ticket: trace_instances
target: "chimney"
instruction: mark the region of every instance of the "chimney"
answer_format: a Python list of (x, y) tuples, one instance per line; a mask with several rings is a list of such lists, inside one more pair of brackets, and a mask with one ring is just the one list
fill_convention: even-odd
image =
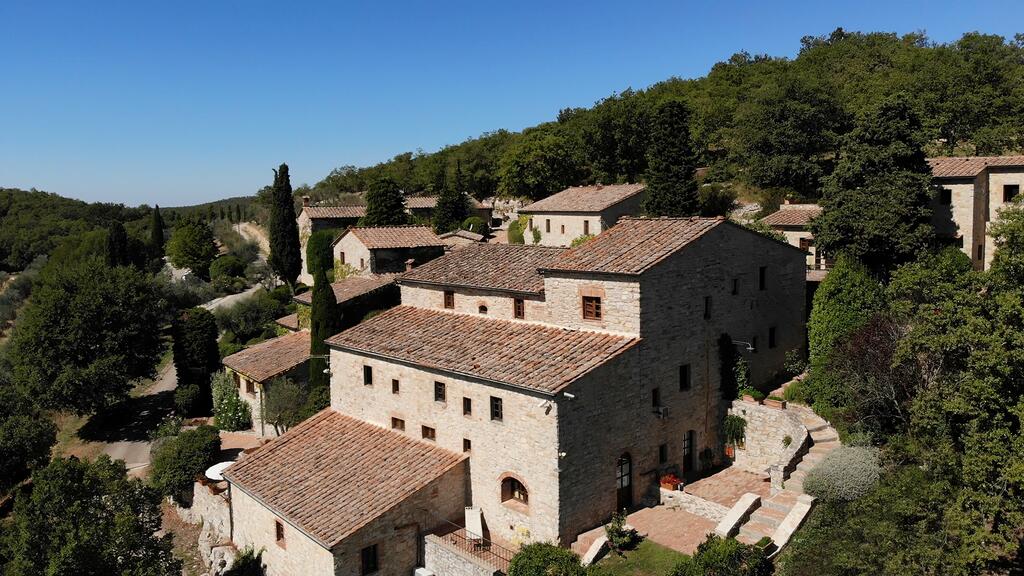
[(413, 268), (415, 263), (414, 259), (411, 258), (405, 261), (405, 271), (411, 271)]
[(307, 195), (302, 197), (302, 203), (303, 207), (307, 207), (310, 206), (310, 196)]
[(789, 197), (788, 196), (784, 198), (783, 203), (784, 204), (786, 205), (791, 204), (791, 201)]

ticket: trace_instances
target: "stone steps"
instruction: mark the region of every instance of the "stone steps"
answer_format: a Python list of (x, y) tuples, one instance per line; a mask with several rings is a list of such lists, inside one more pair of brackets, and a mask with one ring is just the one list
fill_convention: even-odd
[(838, 441), (838, 435), (831, 427), (810, 433), (811, 439), (815, 444), (833, 441)]
[(796, 492), (803, 493), (803, 484), (802, 479), (795, 479), (791, 478), (785, 481), (785, 488), (788, 490), (792, 490)]
[(762, 508), (768, 508), (787, 513), (796, 504), (799, 494), (791, 489), (787, 488), (775, 495), (767, 499), (762, 501)]
[(841, 446), (841, 444), (836, 441), (830, 441), (826, 442), (822, 442), (816, 443), (810, 447), (808, 454), (820, 454), (824, 455)]
[(774, 532), (776, 527), (765, 523), (751, 520), (743, 524), (740, 528), (739, 534), (746, 536), (756, 542), (758, 540), (766, 536), (770, 538)]
[(773, 508), (763, 506), (750, 515), (749, 522), (757, 522), (772, 526), (772, 528), (777, 528), (779, 524), (786, 516), (788, 512)]
[(760, 537), (755, 538), (744, 534), (742, 532), (736, 535), (735, 539), (743, 544), (752, 545), (756, 544), (760, 539)]

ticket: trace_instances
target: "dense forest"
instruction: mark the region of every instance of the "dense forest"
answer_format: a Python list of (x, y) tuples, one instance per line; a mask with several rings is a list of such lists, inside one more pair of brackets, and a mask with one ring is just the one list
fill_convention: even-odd
[(673, 78), (641, 90), (626, 90), (601, 100), (590, 108), (563, 109), (555, 120), (515, 133), (501, 129), (431, 153), (407, 152), (372, 167), (341, 166), (312, 187), (300, 187), (295, 194), (312, 196), (316, 200), (332, 200), (345, 193), (362, 192), (381, 175), (392, 178), (408, 193), (440, 193), (452, 179), (459, 164), (469, 192), (479, 200), (496, 194), (537, 198), (577, 183), (638, 181), (645, 173), (653, 107), (667, 99), (683, 99), (692, 111), (690, 128), (700, 165), (709, 167), (705, 181), (734, 183), (738, 191), (772, 203), (785, 195), (816, 199), (823, 178), (830, 174), (839, 139), (851, 129), (857, 115), (899, 92), (908, 96), (923, 120), (930, 155), (986, 155), (1021, 150), (1024, 138), (1024, 34), (1008, 40), (1000, 36), (970, 33), (950, 44), (933, 43), (922, 32), (900, 36), (888, 33), (852, 33), (838, 29), (828, 36), (803, 38), (798, 56), (792, 59), (740, 52), (714, 66), (706, 77), (689, 80)]

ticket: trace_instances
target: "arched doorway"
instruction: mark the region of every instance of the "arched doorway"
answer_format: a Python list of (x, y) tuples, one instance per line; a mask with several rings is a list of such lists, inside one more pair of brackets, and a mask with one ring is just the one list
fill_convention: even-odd
[(626, 509), (632, 508), (633, 504), (632, 475), (632, 466), (630, 454), (626, 453), (618, 458), (616, 466), (616, 512)]

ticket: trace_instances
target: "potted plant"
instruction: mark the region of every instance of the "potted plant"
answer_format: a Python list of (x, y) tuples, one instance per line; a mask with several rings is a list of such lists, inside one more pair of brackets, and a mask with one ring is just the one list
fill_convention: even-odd
[(775, 408), (782, 409), (786, 409), (787, 403), (784, 399), (773, 395), (764, 400), (764, 405)]
[(745, 439), (745, 434), (746, 420), (739, 416), (730, 414), (725, 417), (723, 424), (723, 434), (726, 444), (726, 455), (731, 459), (734, 455), (735, 446), (743, 443)]
[(740, 389), (739, 395), (742, 400), (753, 403), (761, 404), (765, 396), (760, 391), (748, 386)]
[(668, 490), (677, 490), (682, 482), (682, 481), (679, 477), (672, 473), (668, 473), (661, 476), (659, 480), (661, 488)]

